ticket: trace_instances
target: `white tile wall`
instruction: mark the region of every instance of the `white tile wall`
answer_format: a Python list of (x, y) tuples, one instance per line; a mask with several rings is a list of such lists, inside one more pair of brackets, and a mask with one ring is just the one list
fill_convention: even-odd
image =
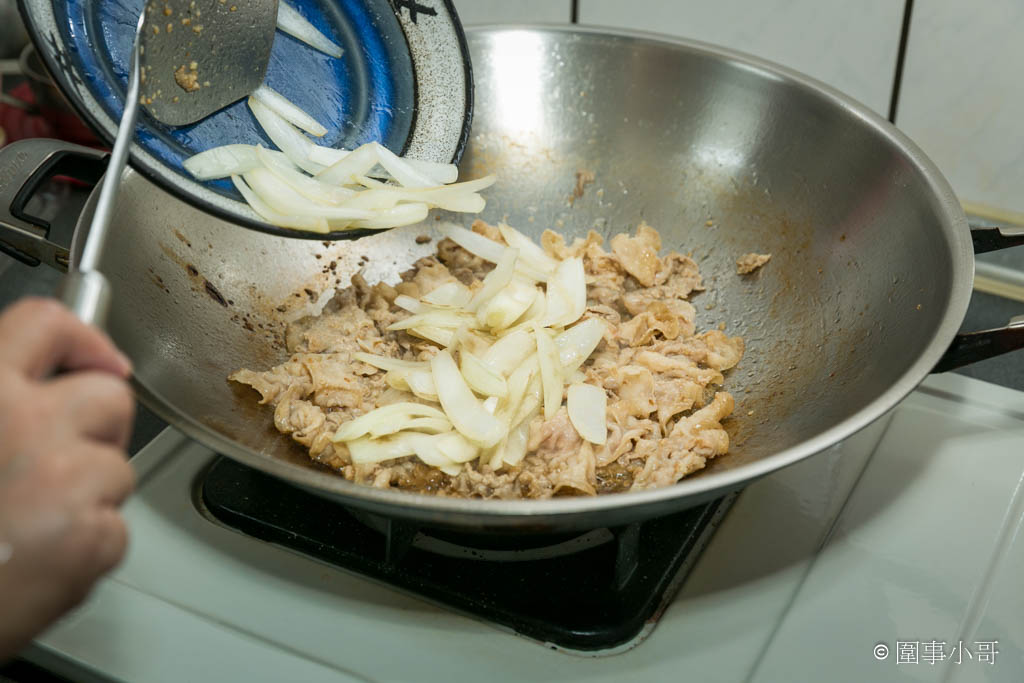
[(461, 21), (465, 25), (495, 23), (569, 23), (571, 15), (571, 0), (453, 0)]
[(720, 0), (629, 0), (580, 0), (579, 23), (646, 30), (700, 40), (739, 50), (775, 61), (824, 81), (861, 101), (883, 115), (888, 113), (904, 3), (900, 0)]
[(1021, 78), (1024, 61), (1024, 4), (1018, 0), (988, 0), (981, 4), (968, 0), (920, 0), (914, 4), (903, 82), (896, 123), (934, 160), (952, 184), (962, 201), (983, 203), (1016, 211), (1024, 211), (1024, 83)]

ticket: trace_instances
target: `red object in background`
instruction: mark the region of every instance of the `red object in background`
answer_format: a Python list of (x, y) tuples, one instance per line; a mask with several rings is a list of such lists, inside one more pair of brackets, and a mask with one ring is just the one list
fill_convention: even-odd
[[(5, 103), (0, 103), (0, 125), (7, 133), (7, 142), (36, 137), (46, 137), (97, 148), (106, 148), (77, 115), (67, 110), (54, 108), (40, 111), (25, 110)], [(35, 108), (36, 104), (34, 93), (28, 83), (24, 82), (11, 89), (7, 94)]]

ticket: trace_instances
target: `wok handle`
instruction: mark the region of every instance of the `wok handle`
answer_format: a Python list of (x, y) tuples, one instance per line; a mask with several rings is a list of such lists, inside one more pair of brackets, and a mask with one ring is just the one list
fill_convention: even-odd
[(975, 254), (983, 253), (1016, 246), (1024, 245), (1024, 227), (1001, 227), (985, 226), (981, 227), (971, 226), (971, 235)]
[[(1012, 351), (1024, 348), (1024, 315), (1013, 317), (1005, 327), (974, 332), (957, 334), (950, 346), (932, 371), (936, 373), (945, 372)], [(1024, 228), (1014, 227), (971, 226), (971, 235), (975, 254), (1024, 245)]]
[(1015, 350), (1024, 348), (1024, 315), (1012, 318), (1006, 327), (975, 332), (958, 334), (953, 341), (932, 372), (938, 373), (948, 371)]
[(64, 175), (95, 184), (105, 171), (108, 152), (56, 140), (40, 138), (14, 142), (0, 150), (0, 251), (34, 268), (43, 263), (62, 272), (69, 268), (69, 248), (49, 240), (50, 225), (47, 221), (29, 215), (24, 208), (43, 182), (57, 175)]

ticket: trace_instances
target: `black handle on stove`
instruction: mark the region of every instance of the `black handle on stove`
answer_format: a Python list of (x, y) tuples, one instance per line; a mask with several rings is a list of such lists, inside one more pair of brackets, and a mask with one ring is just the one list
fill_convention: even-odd
[(0, 251), (30, 266), (36, 267), (42, 263), (61, 271), (68, 270), (70, 256), (68, 248), (49, 240), (50, 226), (48, 221), (28, 214), (25, 209), (29, 201), (44, 182), (56, 176), (66, 176), (95, 185), (103, 175), (109, 154), (103, 151), (52, 139), (39, 138), (19, 141), (0, 149)]
[[(937, 373), (953, 370), (979, 361), (1024, 348), (1024, 316), (1014, 316), (1005, 327), (973, 332), (957, 334), (937, 365), (931, 371)], [(971, 226), (971, 235), (975, 254), (1024, 245), (1024, 227)]]

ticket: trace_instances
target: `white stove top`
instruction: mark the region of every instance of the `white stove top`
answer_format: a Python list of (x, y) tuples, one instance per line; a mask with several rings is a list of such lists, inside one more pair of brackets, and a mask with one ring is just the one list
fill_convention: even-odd
[(172, 681), (468, 681), (472, 680), (703, 681), (1020, 681), (1024, 659), (1024, 394), (956, 375), (934, 376), (889, 415), (838, 447), (754, 484), (741, 494), (653, 633), (636, 648), (614, 656), (591, 658), (562, 653), (212, 523), (192, 505), (193, 482), (214, 454), (168, 428), (134, 459), (140, 478), (138, 494), (125, 507), (133, 538), (126, 561), (83, 606), (41, 637), (27, 654), (30, 659), (79, 680)]

